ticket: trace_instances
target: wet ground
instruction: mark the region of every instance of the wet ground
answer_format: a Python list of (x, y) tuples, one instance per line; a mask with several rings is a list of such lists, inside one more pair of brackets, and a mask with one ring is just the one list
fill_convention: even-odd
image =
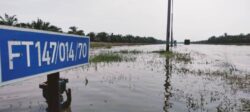
[[(157, 53), (151, 52), (164, 49), (165, 45), (146, 45), (144, 46), (130, 46), (114, 47), (111, 49), (92, 49), (91, 55), (95, 55), (99, 53), (105, 52), (125, 50), (137, 50), (143, 52), (137, 53), (127, 53), (122, 55), (136, 59), (119, 62), (101, 63), (93, 63), (83, 67), (61, 72), (61, 77), (69, 79), (68, 87), (72, 89), (72, 101), (71, 108), (67, 111), (78, 112), (164, 112), (213, 112), (250, 112), (250, 46), (216, 45), (194, 45), (186, 46), (180, 45), (172, 50), (177, 52), (186, 54), (189, 59), (173, 58), (167, 58)], [(47, 107), (45, 100), (42, 95), (42, 90), (37, 86), (46, 80), (46, 76), (40, 77), (0, 87), (0, 112), (45, 112)]]

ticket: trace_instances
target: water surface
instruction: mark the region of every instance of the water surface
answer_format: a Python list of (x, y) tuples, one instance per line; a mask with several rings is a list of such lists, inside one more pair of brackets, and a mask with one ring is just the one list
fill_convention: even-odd
[[(144, 52), (136, 54), (121, 54), (136, 58), (134, 61), (129, 61), (106, 63), (92, 63), (87, 66), (61, 72), (61, 77), (69, 79), (68, 87), (72, 89), (72, 102), (70, 110), (73, 112), (163, 112), (185, 112), (189, 111), (200, 112), (214, 111), (223, 112), (250, 111), (250, 46), (218, 45), (192, 45), (188, 46), (180, 45), (171, 50), (189, 54), (191, 58), (189, 62), (184, 62), (167, 58), (156, 53), (150, 53), (153, 51), (164, 49), (165, 45), (145, 45), (141, 46), (126, 46), (114, 47), (111, 49), (91, 49), (91, 55), (97, 55), (98, 53), (125, 50), (138, 50)], [(25, 112), (45, 112), (47, 107), (45, 100), (42, 96), (42, 92), (38, 85), (46, 80), (46, 76), (40, 77), (0, 87), (0, 112), (14, 112), (18, 111)]]

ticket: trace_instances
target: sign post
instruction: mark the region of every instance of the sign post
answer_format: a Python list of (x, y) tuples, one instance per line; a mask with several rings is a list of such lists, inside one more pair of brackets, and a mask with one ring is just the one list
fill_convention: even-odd
[(59, 76), (60, 78), (59, 72), (58, 72), (51, 74), (47, 75), (48, 89), (48, 112), (60, 112), (60, 101), (59, 86)]

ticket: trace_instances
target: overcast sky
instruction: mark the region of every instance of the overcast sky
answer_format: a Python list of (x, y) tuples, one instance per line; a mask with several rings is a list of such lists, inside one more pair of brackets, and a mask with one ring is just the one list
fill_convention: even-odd
[[(48, 21), (57, 26), (62, 27), (64, 31), (67, 31), (68, 27), (72, 26), (76, 26), (88, 33), (89, 32), (100, 32), (104, 31), (110, 33), (112, 32), (116, 34), (130, 34), (142, 36), (153, 36), (159, 39), (165, 39), (166, 29), (167, 5), (167, 0), (1, 0), (0, 7), (1, 16), (5, 13), (12, 15), (17, 15), (19, 22), (29, 22), (38, 18)], [(183, 41), (183, 39), (188, 38), (192, 40), (204, 40), (211, 36), (216, 35), (216, 36), (224, 34), (226, 32), (230, 34), (250, 33), (250, 0), (174, 0), (174, 37), (179, 41)]]

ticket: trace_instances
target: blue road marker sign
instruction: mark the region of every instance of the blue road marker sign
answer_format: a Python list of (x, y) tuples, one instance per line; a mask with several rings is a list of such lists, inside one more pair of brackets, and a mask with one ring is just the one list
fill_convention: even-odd
[(19, 28), (0, 26), (0, 85), (6, 84), (29, 78), (52, 73), (57, 72), (68, 69), (81, 66), (89, 62), (89, 51), (90, 41), (88, 37), (66, 34), (49, 32)]

